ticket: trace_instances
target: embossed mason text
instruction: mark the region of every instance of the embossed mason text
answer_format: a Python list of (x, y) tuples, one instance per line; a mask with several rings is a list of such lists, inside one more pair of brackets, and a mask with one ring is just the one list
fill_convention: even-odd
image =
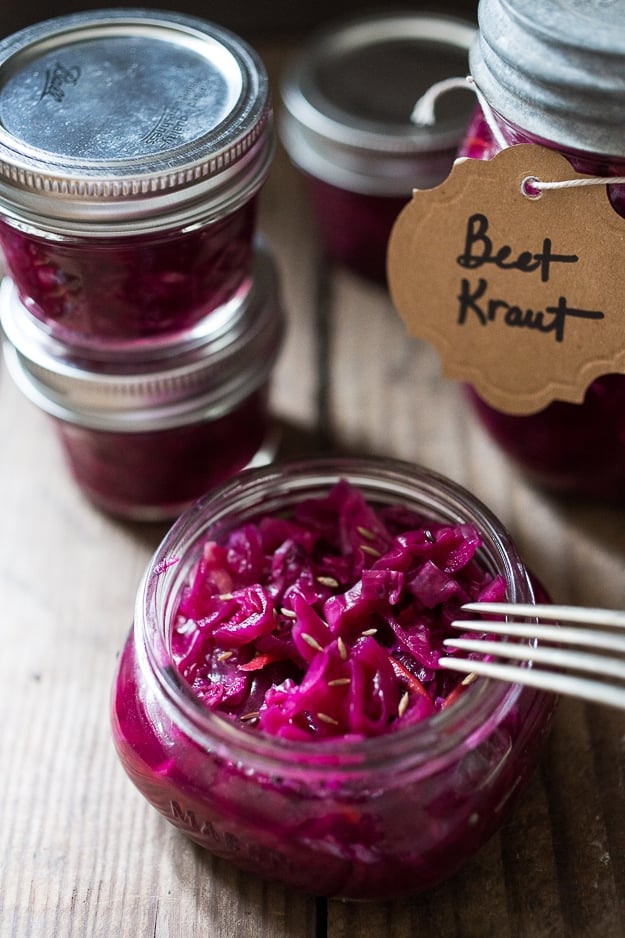
[(80, 77), (81, 71), (78, 66), (66, 67), (58, 62), (53, 66), (46, 70), (44, 84), (40, 98), (51, 97), (59, 103), (63, 101), (66, 93), (65, 88), (66, 85), (76, 85)]

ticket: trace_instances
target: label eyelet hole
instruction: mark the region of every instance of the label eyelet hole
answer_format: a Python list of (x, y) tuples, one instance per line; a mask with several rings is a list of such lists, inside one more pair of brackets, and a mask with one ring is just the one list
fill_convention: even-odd
[(542, 191), (539, 187), (540, 181), (534, 176), (527, 176), (520, 182), (520, 190), (523, 196), (529, 199), (534, 200), (540, 199), (542, 196)]

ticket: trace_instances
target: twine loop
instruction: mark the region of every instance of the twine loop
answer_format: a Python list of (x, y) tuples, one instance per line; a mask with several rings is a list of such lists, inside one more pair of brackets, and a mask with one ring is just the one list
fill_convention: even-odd
[[(410, 118), (413, 123), (419, 126), (431, 126), (436, 122), (435, 111), (436, 104), (440, 96), (452, 90), (464, 89), (472, 91), (476, 96), (486, 123), (494, 139), (501, 149), (507, 149), (511, 144), (506, 140), (491, 108), (471, 75), (463, 77), (453, 77), (445, 79), (431, 85), (415, 104)], [(527, 176), (521, 182), (520, 191), (527, 198), (533, 200), (539, 199), (544, 191), (580, 187), (594, 185), (625, 184), (625, 176), (613, 176), (607, 177), (593, 176), (551, 181), (545, 181), (533, 176)]]

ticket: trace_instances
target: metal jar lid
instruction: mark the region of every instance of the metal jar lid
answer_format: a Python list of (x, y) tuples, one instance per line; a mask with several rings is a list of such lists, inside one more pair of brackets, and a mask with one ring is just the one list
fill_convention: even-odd
[(491, 107), (508, 121), (538, 137), (572, 149), (621, 157), (625, 155), (625, 3), (602, 0), (543, 0), (539, 5), (533, 0), (481, 0), (478, 10), (480, 33), (470, 53), (471, 73)]
[(133, 9), (107, 9), (57, 17), (19, 31), (0, 42), (0, 214), (56, 234), (106, 235), (126, 234), (210, 221), (232, 211), (256, 193), (267, 173), (274, 147), (267, 75), (259, 56), (235, 34), (199, 18), (160, 11)]
[(210, 316), (212, 326), (199, 336), (174, 338), (156, 348), (120, 351), (94, 358), (77, 357), (75, 350), (54, 338), (23, 306), (13, 283), (7, 276), (0, 287), (0, 321), (4, 334), (4, 356), (9, 371), (21, 391), (42, 410), (59, 419), (92, 429), (120, 432), (155, 431), (221, 417), (232, 410), (267, 381), (280, 350), (285, 328), (276, 267), (266, 247), (258, 244), (252, 275), (230, 302)]
[[(476, 32), (474, 25), (454, 17), (405, 11), (353, 19), (320, 32), (307, 43), (288, 68), (281, 89), (283, 105), (279, 132), (290, 158), (302, 170), (337, 187), (356, 192), (408, 197), (414, 185), (431, 186), (441, 181), (447, 173), (475, 103), (471, 95), (461, 90), (444, 96), (437, 108), (437, 122), (431, 127), (418, 126), (409, 119), (415, 103), (432, 84), (445, 78), (468, 73), (468, 51)], [(442, 151), (450, 157), (441, 164), (433, 156)]]

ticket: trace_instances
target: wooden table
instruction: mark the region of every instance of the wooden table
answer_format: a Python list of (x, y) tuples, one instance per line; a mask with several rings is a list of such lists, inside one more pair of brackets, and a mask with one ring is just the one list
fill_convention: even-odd
[[(3, 727), (0, 737), (0, 935), (4, 938), (123, 938), (260, 938), (406, 938), (422, 934), (430, 938), (522, 938), (617, 938), (625, 934), (625, 715), (569, 700), (561, 702), (545, 758), (510, 822), (458, 876), (427, 895), (387, 904), (347, 904), (294, 894), (239, 872), (201, 852), (150, 809), (125, 776), (112, 749), (108, 720), (109, 693), (116, 660), (129, 628), (135, 592), (148, 558), (165, 531), (162, 526), (125, 524), (103, 515), (86, 502), (69, 477), (49, 421), (21, 396), (4, 369), (0, 369), (0, 489), (3, 505), (0, 547), (0, 696)], [(279, 265), (290, 331), (276, 375), (272, 406), (285, 428), (284, 452), (290, 454), (337, 448), (408, 459), (445, 473), (483, 498), (513, 532), (527, 560), (559, 601), (625, 607), (625, 510), (555, 499), (530, 487), (492, 444), (464, 407), (458, 386), (440, 377), (437, 355), (422, 343), (409, 340), (383, 289), (321, 263), (299, 177), (279, 152), (262, 200), (261, 227), (272, 244)], [(281, 49), (272, 47), (265, 55), (274, 76), (284, 60)]]

